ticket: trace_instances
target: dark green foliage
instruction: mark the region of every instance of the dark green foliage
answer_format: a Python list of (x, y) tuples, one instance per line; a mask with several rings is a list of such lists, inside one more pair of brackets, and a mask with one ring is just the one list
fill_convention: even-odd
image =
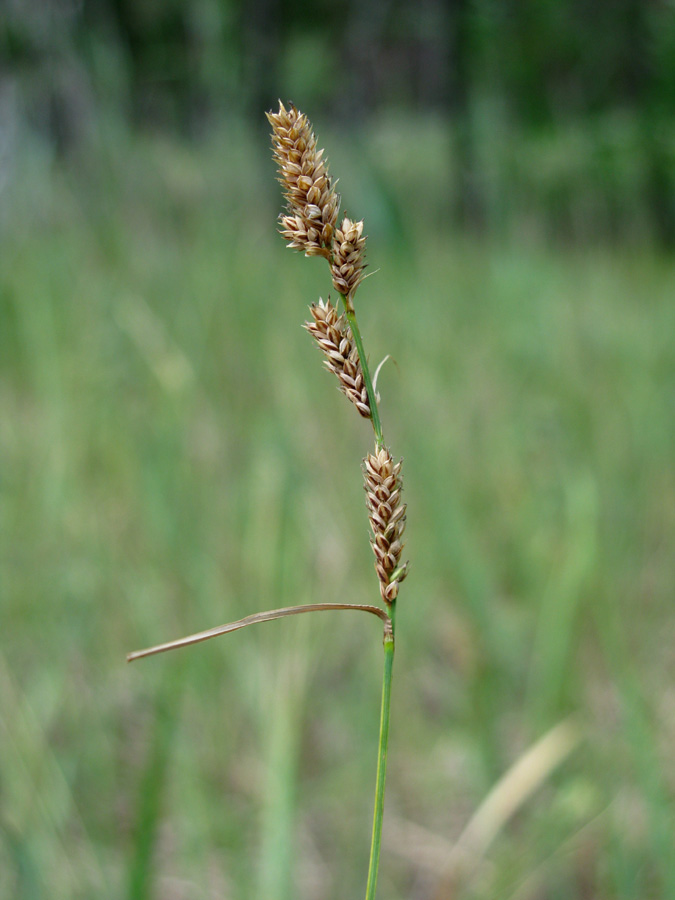
[(523, 220), (573, 242), (649, 235), (668, 248), (675, 246), (675, 14), (671, 3), (618, 0), (599, 4), (564, 0), (471, 0), (381, 3), (371, 0), (346, 5), (268, 0), (106, 0), (79, 4), (27, 0), (9, 5), (0, 24), (0, 52), (4, 57), (3, 120), (38, 135), (65, 156), (87, 148), (88, 139), (113, 121), (140, 129), (196, 138), (242, 122), (260, 130), (261, 147), (267, 139), (262, 111), (274, 106), (279, 96), (308, 110), (318, 126), (322, 113), (354, 138), (364, 122), (394, 113), (433, 116), (450, 125), (452, 191), (448, 213), (461, 227), (492, 233)]

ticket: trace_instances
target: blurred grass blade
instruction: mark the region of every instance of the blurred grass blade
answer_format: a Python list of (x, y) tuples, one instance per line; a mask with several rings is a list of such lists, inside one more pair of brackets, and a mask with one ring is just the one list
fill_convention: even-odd
[(267, 732), (260, 830), (260, 847), (255, 896), (264, 897), (268, 900), (293, 900), (296, 896), (293, 878), (298, 850), (296, 844), (296, 795), (300, 762), (300, 752), (302, 733), (301, 722), (306, 692), (312, 680), (307, 677), (310, 661), (310, 634), (307, 621), (298, 620), (289, 643), (278, 642), (279, 656), (275, 680), (264, 698), (264, 715)]
[(651, 705), (634, 664), (623, 624), (612, 602), (606, 601), (595, 609), (598, 631), (617, 691), (622, 720), (622, 729), (626, 745), (629, 749), (646, 816), (645, 830), (656, 876), (662, 884), (658, 896), (675, 897), (675, 854), (673, 850), (673, 836), (675, 824), (671, 789), (652, 721)]
[(138, 792), (138, 802), (135, 828), (128, 875), (128, 900), (148, 900), (152, 895), (154, 849), (156, 845), (163, 803), (167, 785), (167, 775), (180, 702), (183, 679), (180, 665), (172, 669), (170, 678), (155, 701), (151, 743)]
[(140, 297), (126, 297), (115, 310), (115, 317), (118, 324), (130, 337), (160, 385), (170, 394), (178, 394), (196, 380), (194, 370), (187, 356), (169, 334), (165, 323), (154, 312), (147, 302)]
[(560, 569), (553, 572), (548, 586), (542, 599), (534, 645), (529, 683), (530, 702), (535, 714), (535, 723), (540, 726), (559, 716), (569, 669), (569, 660), (585, 590), (597, 562), (598, 497), (595, 480), (589, 472), (574, 479), (567, 487), (566, 506), (568, 538), (566, 552)]
[(514, 763), (493, 788), (476, 811), (455, 844), (444, 875), (434, 895), (434, 900), (446, 900), (455, 895), (457, 879), (465, 877), (478, 866), (492, 843), (508, 821), (547, 779), (550, 775), (580, 744), (582, 737), (580, 730), (571, 718), (556, 725)]
[[(23, 887), (25, 897), (43, 896), (43, 893), (32, 893), (32, 887), (36, 882), (56, 900), (82, 896), (88, 893), (99, 895), (107, 881), (93, 845), (75, 802), (71, 785), (65, 775), (37, 713), (13, 676), (4, 654), (0, 653), (0, 782), (3, 804), (0, 833), (6, 842), (16, 868), (16, 875)], [(51, 884), (49, 874), (57, 871), (61, 874), (58, 884)], [(80, 835), (73, 846), (72, 833)]]

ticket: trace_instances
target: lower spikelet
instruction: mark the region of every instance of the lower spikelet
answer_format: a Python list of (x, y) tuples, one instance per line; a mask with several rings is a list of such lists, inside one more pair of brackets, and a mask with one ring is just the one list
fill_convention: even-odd
[(310, 309), (313, 321), (303, 323), (304, 327), (316, 340), (320, 348), (326, 357), (325, 364), (328, 369), (336, 374), (340, 382), (340, 388), (354, 404), (361, 415), (366, 418), (371, 418), (369, 400), (358, 355), (350, 330), (343, 316), (338, 316), (337, 310), (331, 303), (329, 298), (325, 303), (321, 298), (318, 304), (311, 304)]
[(390, 605), (397, 597), (399, 584), (407, 575), (408, 563), (401, 567), (400, 560), (403, 545), (401, 541), (405, 526), (406, 516), (406, 505), (401, 502), (402, 480), (400, 475), (401, 461), (395, 464), (389, 450), (381, 448), (373, 454), (369, 454), (364, 461), (364, 475), (367, 507), (373, 535), (371, 542), (376, 559), (375, 566), (380, 584), (380, 589), (383, 600)]
[(365, 243), (366, 239), (363, 233), (363, 221), (354, 222), (345, 216), (340, 226), (336, 229), (332, 247), (332, 257), (331, 268), (333, 283), (337, 291), (350, 300), (364, 276), (363, 272), (365, 265)]

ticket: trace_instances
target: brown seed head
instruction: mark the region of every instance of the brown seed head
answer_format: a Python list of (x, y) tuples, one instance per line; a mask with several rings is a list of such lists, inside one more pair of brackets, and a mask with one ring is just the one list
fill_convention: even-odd
[(278, 113), (266, 113), (272, 128), (272, 140), (275, 160), (278, 166), (287, 204), (287, 214), (280, 216), (281, 233), (289, 242), (289, 246), (302, 251), (308, 256), (320, 255), (330, 260), (331, 249), (338, 213), (339, 199), (332, 185), (327, 166), (323, 159), (323, 150), (317, 150), (316, 141), (309, 120), (292, 105), (287, 111), (280, 100)]
[(363, 277), (363, 270), (365, 266), (365, 243), (366, 239), (363, 233), (363, 221), (355, 222), (345, 217), (340, 227), (336, 230), (332, 248), (333, 256), (331, 268), (332, 272), (333, 284), (338, 291), (350, 300)]
[(351, 332), (343, 316), (339, 316), (329, 297), (326, 303), (321, 298), (318, 304), (311, 304), (310, 309), (313, 321), (304, 322), (304, 327), (316, 340), (320, 348), (326, 357), (324, 364), (328, 369), (336, 374), (340, 382), (340, 389), (355, 405), (360, 414), (366, 418), (371, 418), (371, 413), (368, 396), (358, 355)]
[(389, 450), (381, 448), (373, 454), (369, 454), (364, 461), (364, 475), (367, 507), (373, 535), (371, 542), (376, 559), (375, 566), (379, 581), (382, 598), (388, 604), (394, 601), (398, 593), (398, 586), (407, 574), (408, 563), (401, 567), (400, 560), (403, 545), (401, 541), (405, 526), (406, 516), (406, 505), (401, 502), (402, 480), (400, 475), (401, 461), (395, 464)]

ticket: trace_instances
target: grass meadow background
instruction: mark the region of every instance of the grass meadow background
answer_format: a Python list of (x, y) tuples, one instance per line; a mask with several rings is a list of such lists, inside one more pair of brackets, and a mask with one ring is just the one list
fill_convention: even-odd
[[(326, 265), (287, 251), (275, 228), (280, 199), (266, 138), (234, 127), (198, 144), (118, 135), (63, 166), (34, 146), (3, 193), (0, 279), (2, 631), (0, 654), (0, 897), (15, 898), (166, 900), (343, 900), (360, 896), (365, 888), (375, 771), (382, 654), (379, 622), (356, 614), (322, 614), (268, 624), (127, 667), (124, 653), (275, 606), (321, 601), (374, 602), (377, 598), (359, 466), (372, 441), (371, 431), (335, 389), (302, 325), (309, 303), (330, 290)], [(348, 215), (365, 218), (371, 271), (356, 300), (370, 360), (392, 355), (378, 379), (384, 430), (395, 455), (403, 455), (411, 574), (401, 590), (380, 894), (383, 900), (628, 900), (675, 897), (673, 840), (675, 431), (675, 261), (643, 246), (566, 245), (527, 221), (488, 240), (457, 234), (445, 215), (449, 149), (442, 129), (399, 123), (374, 125), (357, 146), (318, 122)], [(530, 796), (515, 797), (513, 817), (488, 817), (484, 853), (457, 864), (456, 841), (507, 769), (562, 721), (576, 738)]]

